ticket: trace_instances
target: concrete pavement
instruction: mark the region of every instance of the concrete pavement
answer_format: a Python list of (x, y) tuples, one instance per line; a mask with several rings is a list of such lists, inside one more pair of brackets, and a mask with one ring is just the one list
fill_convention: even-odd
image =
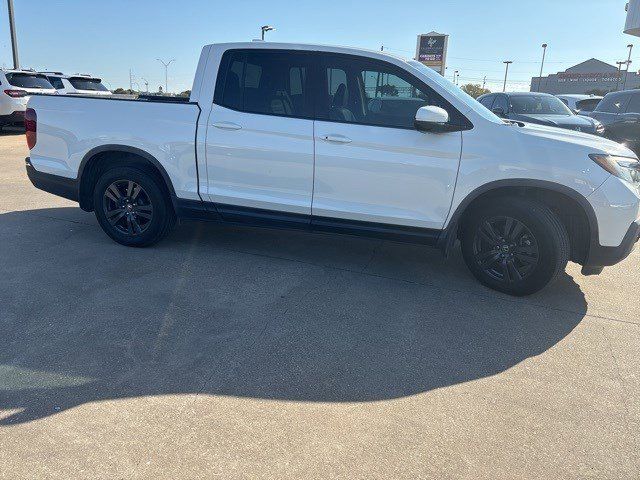
[(347, 237), (189, 223), (178, 226), (168, 239), (150, 249), (130, 249), (114, 244), (76, 204), (33, 189), (24, 172), (25, 142), (22, 135), (0, 135), (0, 478), (523, 478), (638, 479), (640, 442), (640, 252), (598, 277), (582, 277), (573, 263), (553, 287), (525, 299), (510, 298), (479, 286), (467, 271), (458, 252), (446, 262), (437, 251), (415, 246)]

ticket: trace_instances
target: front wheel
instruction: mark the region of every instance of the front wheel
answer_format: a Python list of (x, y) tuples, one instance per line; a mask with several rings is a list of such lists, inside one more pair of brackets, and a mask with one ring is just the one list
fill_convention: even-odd
[(159, 241), (168, 234), (175, 222), (175, 216), (170, 201), (156, 178), (145, 171), (129, 167), (115, 167), (105, 172), (98, 180), (94, 189), (93, 202), (95, 214), (99, 223), (107, 235), (117, 242), (127, 246), (143, 247), (151, 245)]
[(567, 232), (560, 220), (548, 207), (537, 202), (518, 198), (501, 198), (485, 204), (472, 212), (463, 226), (461, 235), (463, 256), (468, 267), (475, 277), (483, 284), (498, 291), (517, 296), (528, 295), (537, 292), (556, 279), (559, 273), (565, 269), (570, 255), (570, 246)]

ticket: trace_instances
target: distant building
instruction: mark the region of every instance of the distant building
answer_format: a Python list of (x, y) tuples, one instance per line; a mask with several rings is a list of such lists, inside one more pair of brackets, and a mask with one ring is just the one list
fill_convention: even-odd
[[(552, 94), (587, 94), (596, 92), (609, 92), (623, 89), (625, 71), (619, 72), (617, 67), (593, 58), (560, 72), (543, 77), (532, 77), (531, 91), (539, 91)], [(627, 76), (626, 89), (640, 88), (640, 75), (634, 71), (630, 71)]]

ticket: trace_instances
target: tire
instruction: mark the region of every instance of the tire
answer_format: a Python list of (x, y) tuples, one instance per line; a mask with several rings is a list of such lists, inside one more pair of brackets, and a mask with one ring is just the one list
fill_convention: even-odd
[(96, 218), (107, 235), (120, 244), (135, 247), (146, 247), (157, 243), (169, 233), (175, 224), (176, 218), (169, 196), (163, 188), (162, 181), (150, 172), (138, 168), (128, 167), (114, 167), (101, 175), (95, 186), (93, 194), (93, 202)]
[(474, 276), (484, 285), (495, 290), (515, 296), (523, 296), (535, 293), (554, 281), (565, 268), (570, 257), (570, 243), (566, 229), (557, 216), (546, 206), (537, 202), (514, 197), (503, 197), (483, 204), (471, 212), (462, 226), (461, 239), (463, 256), (468, 267)]

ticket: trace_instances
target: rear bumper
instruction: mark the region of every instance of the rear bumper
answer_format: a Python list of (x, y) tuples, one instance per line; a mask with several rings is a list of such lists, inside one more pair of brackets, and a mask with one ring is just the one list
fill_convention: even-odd
[(602, 267), (614, 265), (620, 262), (629, 256), (640, 239), (640, 221), (631, 224), (628, 229), (621, 244), (616, 247), (608, 247), (602, 246), (597, 242), (592, 243), (589, 253), (588, 258), (583, 267), (583, 273), (588, 274), (600, 273)]
[(37, 188), (46, 192), (75, 201), (79, 201), (78, 186), (77, 181), (74, 179), (37, 171), (31, 163), (28, 156), (25, 160), (27, 174), (32, 184)]
[(25, 112), (23, 111), (15, 111), (8, 115), (0, 115), (0, 125), (23, 124), (24, 124), (24, 120)]

